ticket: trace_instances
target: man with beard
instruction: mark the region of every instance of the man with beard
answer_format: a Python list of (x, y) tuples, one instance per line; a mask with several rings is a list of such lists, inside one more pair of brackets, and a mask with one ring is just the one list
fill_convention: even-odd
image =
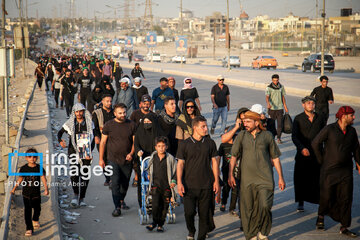
[(85, 67), (84, 69), (83, 67), (83, 72), (82, 76), (80, 76), (78, 80), (78, 84), (80, 85), (80, 91), (78, 94), (78, 98), (81, 104), (82, 104), (87, 107), (88, 111), (89, 110), (90, 100), (91, 90), (91, 86), (93, 82), (93, 78), (89, 76), (89, 71), (87, 67)]
[(125, 77), (121, 79), (120, 84), (120, 90), (114, 97), (114, 98), (113, 102), (116, 104), (120, 103), (124, 103), (126, 105), (127, 109), (127, 116), (131, 116), (132, 112), (136, 109), (137, 109), (139, 105), (137, 101), (137, 98), (135, 89), (134, 89), (129, 86), (130, 84), (130, 79), (127, 77)]
[(179, 114), (176, 111), (176, 106), (174, 97), (166, 97), (164, 101), (164, 106), (165, 108), (160, 112), (159, 119), (159, 123), (161, 128), (164, 133), (164, 137), (165, 135), (169, 140), (169, 147), (168, 151), (172, 156), (176, 155), (178, 144), (178, 139), (176, 139), (176, 122), (178, 118)]
[[(73, 155), (76, 154), (77, 158), (76, 164), (70, 162), (70, 168), (75, 166), (78, 170), (76, 175), (70, 177), (74, 193), (74, 197), (71, 202), (72, 207), (82, 206), (86, 206), (84, 200), (86, 193), (87, 187), (90, 179), (86, 177), (88, 173), (92, 160), (91, 158), (79, 159), (79, 152), (77, 139), (79, 134), (86, 134), (89, 139), (91, 143), (91, 150), (94, 148), (93, 133), (94, 126), (90, 114), (81, 103), (78, 103), (73, 106), (71, 117), (64, 124), (57, 136), (60, 144), (62, 148), (68, 147), (68, 152), (69, 159), (73, 159)], [(69, 143), (67, 147), (65, 140), (62, 140), (62, 135), (66, 132), (69, 136)]]
[(184, 210), (186, 223), (188, 231), (187, 239), (189, 240), (194, 239), (196, 230), (194, 220), (197, 211), (198, 212), (199, 218), (199, 231), (197, 239), (202, 240), (206, 239), (207, 233), (211, 231), (216, 226), (211, 226), (212, 218), (210, 210), (212, 208), (212, 204), (214, 193), (218, 194), (220, 190), (219, 181), (219, 167), (216, 159), (217, 155), (216, 143), (210, 138), (205, 136), (208, 135), (207, 123), (205, 118), (201, 116), (197, 116), (193, 120), (192, 124), (193, 128), (193, 132), (192, 136), (185, 140), (180, 142), (179, 148), (176, 157), (178, 158), (177, 171), (177, 176), (178, 192), (184, 199)]
[[(163, 110), (164, 106), (164, 100), (168, 97), (174, 97), (173, 91), (169, 88), (168, 83), (168, 79), (164, 77), (163, 76), (160, 80), (160, 87), (157, 88), (153, 90), (152, 95), (151, 110), (154, 111), (154, 105), (155, 107), (155, 111), (156, 113), (160, 113)], [(176, 106), (176, 101), (175, 104)]]
[(136, 129), (136, 125), (133, 121), (126, 119), (126, 105), (122, 103), (114, 105), (114, 111), (115, 119), (108, 121), (104, 126), (100, 143), (100, 154), (99, 165), (103, 168), (105, 168), (104, 154), (106, 148), (107, 158), (113, 169), (113, 175), (111, 176), (112, 186), (112, 196), (115, 207), (114, 211), (112, 212), (112, 216), (117, 217), (121, 215), (121, 209), (129, 209), (124, 200), (128, 189), (132, 168), (132, 161), (134, 153), (134, 137)]
[(295, 202), (298, 202), (297, 212), (304, 212), (304, 201), (306, 201), (315, 204), (319, 204), (319, 194), (320, 190), (319, 188), (320, 166), (317, 161), (315, 154), (311, 146), (311, 142), (326, 124), (325, 120), (322, 114), (314, 112), (316, 100), (312, 96), (307, 96), (302, 99), (302, 105), (305, 111), (295, 117), (293, 123), (292, 136), (292, 140), (298, 150), (295, 157), (294, 178)]
[(351, 224), (351, 211), (353, 195), (353, 164), (352, 159), (354, 158), (359, 167), (360, 161), (360, 147), (356, 130), (352, 127), (355, 117), (355, 110), (349, 106), (341, 106), (336, 115), (337, 121), (324, 127), (312, 142), (312, 146), (320, 166), (320, 197), (318, 213), (316, 224), (317, 229), (324, 229), (324, 216), (329, 215), (334, 221), (341, 222), (340, 233), (349, 237), (357, 237), (356, 233), (350, 231), (348, 228)]
[(241, 130), (245, 130), (244, 124), (243, 121), (245, 117), (245, 112), (249, 111), (249, 109), (245, 107), (243, 107), (239, 109), (236, 116), (235, 124), (229, 127), (229, 130), (225, 133), (221, 135), (221, 141), (222, 143), (226, 143), (232, 139), (235, 140), (236, 137)]
[(241, 219), (245, 237), (252, 240), (259, 239), (263, 240), (267, 239), (271, 229), (272, 221), (272, 216), (271, 209), (273, 204), (274, 192), (274, 188), (273, 165), (275, 167), (279, 177), (278, 185), (282, 192), (285, 188), (285, 182), (283, 178), (282, 168), (279, 157), (281, 153), (273, 138), (272, 134), (264, 129), (261, 123), (261, 118), (259, 114), (248, 110), (245, 114), (244, 124), (246, 131), (241, 131), (236, 138), (232, 148), (229, 173), (229, 185), (234, 188), (236, 184), (233, 174), (233, 170), (237, 159), (240, 157), (241, 161), (240, 200)]
[(134, 80), (134, 86), (133, 84), (132, 88), (135, 89), (138, 102), (139, 103), (140, 103), (142, 96), (146, 94), (147, 96), (148, 92), (148, 91), (147, 87), (146, 87), (142, 85), (142, 81), (140, 77), (136, 77)]
[(311, 96), (315, 97), (316, 101), (315, 111), (320, 114), (324, 114), (326, 121), (326, 123), (329, 117), (329, 104), (333, 104), (334, 100), (333, 93), (331, 88), (327, 86), (328, 84), (328, 77), (324, 75), (325, 76), (320, 76), (319, 81), (320, 79), (321, 84), (322, 85), (315, 88), (314, 88), (311, 94)]
[(71, 70), (67, 69), (65, 73), (65, 77), (61, 80), (60, 95), (60, 100), (65, 100), (67, 118), (69, 118), (72, 111), (72, 108), (74, 104), (74, 95), (76, 92), (75, 82), (72, 76), (71, 75)]
[(150, 114), (157, 115), (151, 111), (150, 112), (151, 97), (147, 94), (146, 94), (142, 96), (140, 103), (140, 108), (134, 111), (133, 112), (130, 117), (130, 120), (134, 121), (137, 125), (138, 126), (144, 118), (144, 117), (146, 114)]
[[(98, 109), (94, 110), (93, 115), (92, 113), (92, 118), (94, 125), (94, 129), (95, 143), (97, 147), (97, 150), (100, 151), (99, 148), (99, 143), (100, 145), (102, 131), (105, 124), (107, 122), (113, 119), (114, 118), (114, 114), (112, 108), (112, 96), (107, 94), (106, 94), (102, 96), (102, 100), (101, 102), (102, 107)], [(105, 175), (105, 179), (104, 186), (109, 186), (110, 182), (110, 176)], [(105, 165), (108, 165), (106, 150), (104, 156)]]

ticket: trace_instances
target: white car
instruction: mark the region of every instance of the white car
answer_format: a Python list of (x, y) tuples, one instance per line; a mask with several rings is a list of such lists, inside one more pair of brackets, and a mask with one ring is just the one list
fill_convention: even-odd
[(185, 56), (181, 56), (183, 57), (177, 55), (177, 56), (172, 57), (171, 62), (174, 63), (181, 63), (181, 61), (184, 63), (186, 63), (186, 59)]
[[(152, 61), (155, 62), (161, 62), (161, 57), (160, 53), (153, 53), (152, 56)], [(147, 56), (147, 61), (151, 62), (151, 53), (148, 53)]]
[[(230, 56), (230, 67), (240, 67), (240, 60), (239, 56)], [(227, 67), (228, 65), (228, 57), (226, 57), (222, 59), (222, 65), (223, 67)]]

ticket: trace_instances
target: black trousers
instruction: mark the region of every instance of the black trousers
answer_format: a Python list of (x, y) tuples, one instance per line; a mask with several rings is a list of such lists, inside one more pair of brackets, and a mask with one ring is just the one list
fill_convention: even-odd
[(315, 112), (316, 112), (323, 115), (326, 121), (326, 123), (327, 123), (329, 116), (329, 109), (328, 105), (316, 105), (315, 108)]
[(231, 188), (228, 183), (228, 177), (229, 169), (229, 165), (226, 165), (221, 168), (223, 179), (224, 185), (222, 189), (222, 193), (221, 202), (222, 205), (226, 205), (228, 200), (229, 195)]
[(50, 81), (50, 87), (53, 79), (47, 78), (45, 80), (46, 91), (49, 91), (50, 90), (48, 82), (49, 83)]
[(184, 197), (184, 207), (185, 217), (187, 228), (190, 233), (195, 234), (196, 230), (194, 220), (196, 214), (198, 211), (199, 219), (199, 227), (198, 240), (204, 240), (210, 228), (209, 225), (209, 216), (211, 209), (213, 198), (213, 193), (211, 188), (209, 189), (186, 189)]
[[(59, 99), (60, 89), (54, 89), (54, 94), (55, 92), (54, 98), (57, 106), (59, 103)], [(64, 100), (61, 100), (60, 104), (61, 108), (62, 106), (63, 108)]]
[(72, 111), (72, 108), (74, 104), (74, 95), (70, 94), (63, 94), (63, 98), (65, 102), (66, 112), (67, 116), (70, 116)]
[(282, 119), (284, 114), (284, 110), (283, 109), (277, 110), (273, 110), (269, 109), (268, 112), (271, 118), (272, 119), (276, 120), (277, 124), (277, 126), (276, 130), (278, 139), (281, 139), (282, 129), (283, 128), (282, 123)]
[[(24, 208), (24, 215), (26, 226), (26, 230), (34, 230), (33, 227), (32, 221), (39, 221), (39, 218), (41, 210), (41, 198), (40, 196), (34, 197), (29, 197), (23, 196)], [(32, 216), (32, 213), (32, 209), (34, 209), (34, 212)]]
[[(79, 175), (75, 176), (71, 176), (70, 178), (73, 190), (75, 195), (80, 195), (80, 199), (85, 198), (87, 188), (89, 183), (89, 179), (85, 180), (81, 177), (88, 177), (90, 176), (86, 174), (90, 174), (89, 171), (88, 167), (91, 167), (91, 161), (89, 160), (81, 160), (83, 161), (83, 165), (81, 166), (78, 164), (71, 165), (71, 169), (75, 167), (78, 168)], [(83, 169), (81, 172), (80, 168), (84, 168)], [(84, 174), (81, 173), (83, 172)]]
[(88, 107), (89, 103), (90, 105), (90, 100), (91, 90), (89, 89), (82, 89), (80, 92), (80, 103), (84, 105), (86, 107)]
[(110, 160), (109, 159), (109, 163), (113, 168), (113, 175), (111, 176), (112, 186), (112, 195), (115, 208), (119, 208), (121, 206), (119, 201), (123, 201), (125, 199), (129, 185), (129, 183), (132, 171), (132, 165), (131, 163), (127, 161), (122, 165), (115, 163)]
[(152, 188), (152, 206), (153, 224), (155, 224), (159, 226), (163, 226), (165, 221), (169, 206), (171, 195), (171, 191), (168, 187), (168, 189), (162, 189), (156, 186), (155, 186), (153, 187)]
[(43, 78), (37, 78), (37, 82), (39, 89), (41, 89), (43, 81)]

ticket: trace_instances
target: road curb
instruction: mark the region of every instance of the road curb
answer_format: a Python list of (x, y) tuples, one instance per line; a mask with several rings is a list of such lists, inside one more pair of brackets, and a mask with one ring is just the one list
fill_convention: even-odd
[[(203, 80), (210, 81), (215, 83), (215, 76), (203, 74), (187, 72), (176, 70), (169, 70), (161, 68), (147, 67), (141, 67), (144, 71), (159, 72), (169, 74), (178, 75), (186, 77), (198, 78)], [(265, 89), (268, 84), (249, 81), (240, 80), (232, 78), (226, 78), (226, 83), (229, 85), (239, 86), (240, 87), (261, 90), (265, 91)], [(347, 104), (351, 104), (356, 106), (360, 106), (360, 97), (335, 93), (334, 96), (335, 101), (340, 103)], [(290, 87), (286, 87), (286, 94), (293, 96), (302, 97), (306, 96), (310, 94), (312, 90), (308, 90), (299, 88)], [(135, 65), (121, 63), (122, 68), (123, 67), (132, 69)]]

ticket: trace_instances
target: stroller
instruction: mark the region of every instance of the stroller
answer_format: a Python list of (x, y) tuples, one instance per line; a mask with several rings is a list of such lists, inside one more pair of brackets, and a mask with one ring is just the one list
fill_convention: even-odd
[[(149, 192), (149, 177), (148, 170), (149, 166), (150, 156), (145, 158), (144, 159), (140, 158), (141, 166), (140, 165), (141, 173), (141, 198), (142, 204), (141, 209), (140, 207), (138, 211), (139, 219), (139, 223), (142, 225), (150, 223), (151, 220), (150, 217), (152, 209), (152, 203), (151, 192)], [(175, 223), (176, 219), (174, 208), (175, 208), (171, 202), (169, 204), (169, 208), (168, 212), (166, 216), (166, 223), (169, 224)]]

